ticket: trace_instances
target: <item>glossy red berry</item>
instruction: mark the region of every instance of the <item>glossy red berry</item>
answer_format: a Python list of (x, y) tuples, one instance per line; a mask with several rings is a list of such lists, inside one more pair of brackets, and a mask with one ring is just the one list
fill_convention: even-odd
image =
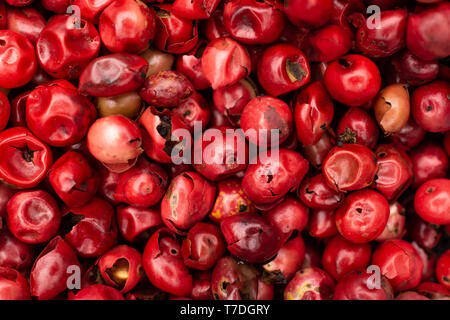
[(419, 187), (423, 183), (431, 179), (446, 177), (449, 167), (449, 161), (446, 153), (441, 146), (431, 142), (427, 142), (420, 145), (409, 153), (412, 162), (413, 176), (413, 187)]
[(203, 73), (210, 83), (213, 90), (227, 86), (233, 85), (241, 79), (247, 77), (251, 71), (251, 64), (250, 57), (246, 49), (233, 39), (226, 37), (228, 38), (219, 38), (212, 41), (206, 47), (202, 57), (202, 63)]
[(14, 88), (22, 86), (29, 82), (37, 69), (36, 57), (34, 48), (32, 44), (25, 36), (9, 30), (0, 30), (0, 59), (2, 70), (0, 77), (0, 87), (7, 88)]
[(436, 276), (438, 281), (448, 289), (450, 290), (450, 250), (448, 250), (440, 256), (436, 263)]
[(392, 300), (394, 294), (393, 289), (388, 280), (385, 276), (381, 275), (380, 287), (369, 288), (368, 284), (371, 280), (372, 274), (367, 272), (354, 271), (347, 274), (337, 283), (332, 300)]
[(433, 224), (444, 225), (450, 224), (450, 180), (441, 178), (442, 179), (433, 179), (429, 180), (420, 186), (417, 190), (414, 199), (414, 207), (417, 213), (423, 220)]
[(215, 12), (215, 10), (220, 3), (220, 0), (197, 0), (193, 1), (183, 0), (175, 0), (172, 7), (173, 12), (177, 15), (184, 18), (193, 20), (200, 19), (206, 19), (210, 17)]
[(364, 56), (352, 54), (342, 57), (328, 65), (324, 77), (324, 82), (327, 89), (331, 96), (336, 100), (346, 105), (355, 107), (364, 105), (374, 98), (380, 89), (381, 85), (381, 78), (379, 70), (375, 63)]
[(394, 289), (395, 292), (403, 291), (417, 287), (421, 280), (423, 268), (423, 263), (415, 248), (409, 243), (403, 240), (389, 240), (382, 243), (374, 252), (372, 259), (372, 264), (380, 267), (381, 273), (387, 278)]
[(333, 6), (333, 0), (323, 0), (319, 1), (315, 0), (290, 0), (284, 2), (284, 11), (290, 21), (294, 24), (301, 27), (316, 28), (321, 26), (327, 23), (330, 19), (332, 14)]
[(278, 160), (273, 161), (269, 160), (271, 152), (269, 154), (269, 158), (264, 160), (258, 159), (257, 163), (249, 165), (245, 173), (242, 183), (242, 187), (244, 191), (250, 199), (257, 204), (268, 204), (273, 203), (280, 199), (290, 191), (296, 189), (303, 179), (309, 167), (308, 161), (302, 157), (299, 153), (285, 149), (279, 149)]
[(23, 127), (15, 127), (6, 130), (0, 133), (0, 149), (2, 156), (0, 159), (0, 178), (6, 182), (21, 188), (32, 188), (38, 185), (45, 177), (52, 163), (53, 159), (52, 152), (48, 146), (37, 138), (27, 129)]
[(177, 296), (189, 296), (192, 290), (193, 282), (192, 276), (189, 272), (188, 268), (184, 265), (179, 242), (176, 239), (175, 234), (171, 233), (168, 229), (163, 228), (155, 232), (149, 240), (144, 250), (143, 257), (143, 265), (147, 276), (153, 285), (162, 290)]
[(203, 90), (211, 86), (203, 71), (202, 64), (202, 56), (207, 45), (206, 40), (200, 40), (194, 48), (189, 52), (185, 54), (181, 55), (177, 58), (176, 66), (176, 70), (184, 75), (191, 81), (193, 85), (196, 90)]
[(263, 1), (249, 0), (233, 0), (224, 4), (223, 18), (225, 27), (234, 39), (246, 44), (264, 44), (271, 43), (277, 40), (284, 28), (284, 17), (282, 11), (282, 6), (279, 2), (270, 0)]
[(103, 97), (114, 96), (136, 90), (144, 83), (148, 68), (148, 62), (139, 56), (127, 53), (117, 53), (99, 57), (91, 61), (82, 72), (80, 76), (78, 89), (81, 94), (89, 95), (99, 97)]
[[(47, 73), (56, 78), (72, 79), (76, 79), (92, 59), (96, 58), (99, 52), (101, 43), (100, 37), (98, 31), (91, 22), (83, 20), (77, 21), (74, 16), (64, 15), (57, 15), (52, 17), (45, 27), (40, 33), (36, 45), (36, 51), (38, 60), (40, 65)], [(80, 27), (76, 26), (79, 22)]]
[(34, 256), (34, 247), (19, 240), (15, 237), (7, 230), (0, 230), (0, 267), (6, 267), (21, 271), (26, 270), (30, 267), (33, 262)]
[(295, 90), (305, 85), (310, 81), (311, 73), (309, 64), (303, 52), (294, 46), (289, 44), (276, 44), (265, 49), (261, 57), (257, 67), (257, 73), (259, 82), (266, 92), (273, 96), (278, 96)]
[(142, 240), (146, 240), (153, 231), (163, 225), (161, 217), (159, 212), (153, 209), (135, 207), (131, 206), (119, 206), (117, 209), (117, 217), (116, 215), (119, 230), (123, 238), (130, 242), (136, 242)]
[(352, 192), (346, 197), (342, 205), (336, 211), (336, 224), (339, 231), (343, 237), (355, 243), (366, 243), (376, 239), (383, 231), (388, 221), (390, 212), (388, 202), (385, 197), (375, 191), (368, 189)]
[(30, 130), (39, 138), (50, 145), (59, 147), (66, 146), (79, 142), (86, 134), (90, 126), (93, 122), (97, 114), (95, 107), (86, 97), (79, 95), (75, 87), (66, 80), (56, 80), (44, 85), (36, 87), (29, 95), (27, 99), (26, 112), (26, 122)]
[(46, 24), (46, 20), (39, 11), (31, 7), (17, 8), (13, 7), (9, 7), (6, 11), (7, 29), (22, 35), (26, 37), (31, 43), (35, 44), (38, 39), (39, 35), (45, 26)]
[(225, 242), (218, 226), (207, 223), (199, 222), (190, 229), (185, 240), (183, 240), (181, 247), (181, 253), (184, 263), (187, 267), (199, 270), (207, 270), (213, 267), (217, 261), (225, 252)]
[(16, 270), (12, 268), (6, 267), (0, 267), (0, 300), (31, 300), (28, 282), (24, 276)]
[(372, 184), (378, 169), (376, 156), (370, 149), (362, 145), (356, 144), (346, 144), (340, 147), (336, 146), (330, 151), (323, 162), (322, 170), (326, 181), (330, 187), (343, 192), (362, 189)]
[(115, 215), (114, 208), (106, 201), (95, 196), (90, 202), (83, 206), (74, 208), (68, 208), (64, 211), (62, 221), (64, 238), (77, 253), (80, 257), (96, 257), (101, 255), (113, 246), (117, 239), (117, 228), (115, 220)]
[(70, 300), (98, 300), (96, 301), (103, 300), (124, 300), (123, 295), (118, 290), (106, 285), (100, 284), (95, 284), (82, 289), (75, 294), (69, 291), (68, 298)]
[(309, 233), (312, 237), (319, 238), (326, 238), (331, 237), (339, 233), (338, 232), (335, 221), (335, 210), (315, 209), (317, 210), (313, 210), (310, 218), (308, 228)]
[(75, 253), (68, 243), (64, 241), (61, 237), (57, 236), (49, 242), (36, 259), (33, 265), (30, 276), (30, 292), (32, 296), (40, 300), (45, 300), (53, 298), (62, 292), (67, 289), (67, 280), (73, 270), (72, 268), (81, 268)]
[(344, 195), (340, 192), (332, 188), (327, 184), (323, 174), (321, 173), (314, 176), (304, 179), (298, 191), (298, 195), (301, 200), (305, 204), (309, 207), (315, 209), (325, 209), (329, 210), (337, 208), (340, 205), (344, 198)]
[(389, 205), (390, 212), (388, 221), (383, 231), (375, 240), (378, 241), (382, 241), (396, 239), (402, 239), (406, 232), (406, 211), (404, 207), (397, 202), (394, 202)]
[(139, 53), (143, 51), (149, 46), (149, 42), (154, 38), (156, 26), (153, 10), (148, 8), (143, 2), (132, 0), (121, 0), (114, 1), (102, 11), (99, 21), (99, 30), (102, 42), (111, 52), (118, 52)]
[(450, 84), (445, 81), (436, 81), (417, 88), (413, 93), (411, 97), (411, 111), (413, 116), (416, 121), (424, 130), (432, 132), (444, 132), (450, 130), (450, 101), (448, 97), (450, 96)]
[(6, 127), (10, 118), (11, 112), (11, 105), (9, 101), (7, 96), (2, 92), (0, 92), (0, 132), (4, 130)]
[(337, 128), (338, 142), (343, 143), (354, 143), (361, 144), (371, 149), (375, 147), (378, 141), (379, 135), (379, 129), (373, 117), (366, 111), (362, 108), (354, 107), (348, 109), (346, 113), (342, 117), (339, 122)]
[(338, 234), (328, 242), (323, 252), (322, 259), (322, 266), (334, 279), (338, 281), (349, 272), (356, 271), (364, 271), (370, 262), (372, 251), (370, 244), (357, 244), (347, 240)]
[(196, 172), (188, 171), (179, 175), (173, 179), (166, 193), (161, 202), (161, 214), (163, 221), (169, 229), (177, 233), (182, 234), (186, 233), (194, 224), (202, 220), (210, 211), (214, 203), (217, 188)]

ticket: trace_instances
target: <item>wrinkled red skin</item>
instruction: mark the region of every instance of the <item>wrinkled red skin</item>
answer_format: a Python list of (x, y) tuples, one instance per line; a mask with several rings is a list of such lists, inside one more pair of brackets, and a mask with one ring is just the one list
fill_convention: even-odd
[(433, 224), (442, 225), (446, 225), (450, 224), (450, 179), (431, 179), (424, 183), (417, 190), (414, 199), (414, 207), (418, 215), (425, 221)]
[(2, 66), (2, 71), (0, 75), (0, 87), (5, 88), (14, 88), (22, 86), (29, 82), (32, 78), (37, 69), (37, 64), (35, 52), (33, 45), (26, 37), (22, 35), (9, 30), (0, 30), (0, 42), (3, 44), (0, 48), (0, 63)]
[[(121, 293), (125, 293), (134, 288), (141, 279), (144, 273), (142, 265), (142, 260), (140, 252), (134, 248), (126, 245), (119, 245), (104, 253), (99, 259), (97, 263), (100, 273), (102, 277), (108, 285), (112, 286), (118, 289)], [(125, 279), (121, 273), (120, 278), (114, 278), (114, 266), (124, 260), (126, 260), (127, 266), (126, 271), (120, 271), (122, 272), (126, 272), (126, 277)]]
[(166, 192), (169, 182), (168, 175), (160, 165), (147, 161), (145, 158), (141, 157), (134, 166), (120, 175), (115, 191), (114, 197), (117, 201), (124, 202), (137, 207), (150, 207), (158, 203)]
[(342, 143), (354, 143), (361, 144), (371, 149), (375, 147), (378, 141), (379, 135), (379, 129), (377, 124), (372, 116), (370, 116), (368, 112), (361, 108), (349, 108), (339, 121), (337, 128), (338, 141)]
[(280, 249), (277, 254), (275, 258), (271, 261), (263, 265), (264, 271), (264, 280), (279, 283), (285, 283), (291, 279), (297, 270), (301, 268), (304, 259), (305, 253), (305, 244), (300, 234), (285, 243)]
[(218, 226), (208, 223), (198, 222), (189, 231), (185, 240), (183, 240), (181, 247), (181, 253), (184, 263), (187, 267), (199, 270), (207, 270), (213, 267), (217, 261), (225, 252), (225, 242)]
[(28, 127), (36, 136), (49, 145), (59, 147), (64, 147), (79, 142), (86, 134), (90, 126), (96, 118), (97, 114), (95, 107), (86, 97), (79, 95), (75, 87), (66, 80), (56, 80), (46, 84), (35, 88), (29, 95), (27, 99), (26, 112), (26, 122)]
[(396, 200), (411, 184), (413, 177), (413, 165), (407, 154), (403, 151), (398, 149), (392, 144), (381, 144), (376, 148), (375, 152), (377, 159), (378, 168), (377, 177), (372, 186), (385, 196), (387, 200)]
[(15, 127), (0, 132), (0, 154), (3, 154), (0, 158), (0, 179), (19, 188), (32, 188), (38, 185), (44, 178), (53, 161), (52, 152), (49, 147), (34, 136), (28, 129), (21, 127)]
[(144, 151), (141, 147), (142, 141), (141, 131), (135, 122), (121, 115), (112, 115), (106, 117), (100, 118), (90, 127), (87, 136), (87, 144), (89, 151), (94, 157), (105, 165), (109, 170), (120, 173), (125, 171), (135, 165), (139, 155)]
[[(17, 126), (26, 127), (26, 118), (25, 120), (26, 106), (27, 98), (31, 91), (26, 91), (18, 95), (11, 100), (11, 109), (10, 113), (9, 120), (11, 126)], [(0, 101), (2, 96), (0, 93)], [(6, 122), (5, 125), (6, 127)]]
[(118, 290), (106, 285), (100, 284), (95, 284), (82, 289), (75, 294), (74, 295), (72, 291), (68, 293), (68, 299), (71, 300), (98, 300), (96, 301), (103, 300), (124, 300), (123, 295)]
[[(245, 107), (241, 115), (240, 125), (250, 143), (261, 146), (276, 146), (286, 140), (292, 131), (293, 127), (293, 115), (288, 105), (282, 100), (268, 96), (258, 97), (251, 100)], [(278, 135), (278, 141), (272, 141), (272, 130), (277, 131)]]
[(289, 44), (277, 44), (269, 47), (264, 51), (257, 67), (257, 74), (260, 85), (271, 95), (275, 97), (295, 90), (305, 85), (310, 81), (311, 73), (309, 64), (303, 52), (294, 46)]
[(303, 268), (297, 271), (293, 279), (289, 282), (284, 291), (284, 300), (331, 300), (335, 285), (333, 278), (323, 270), (316, 267), (311, 267), (309, 268)]
[(334, 293), (333, 300), (392, 300), (394, 293), (391, 285), (386, 277), (381, 276), (381, 284), (380, 288), (369, 289), (367, 285), (373, 275), (372, 273), (354, 271), (347, 274), (337, 283)]
[(342, 202), (344, 197), (343, 193), (330, 188), (326, 182), (323, 174), (320, 173), (314, 176), (304, 179), (298, 190), (297, 194), (304, 204), (313, 209), (319, 209), (332, 210), (338, 207)]
[(322, 83), (318, 81), (309, 85), (300, 91), (292, 103), (297, 136), (299, 141), (305, 146), (316, 144), (320, 139), (322, 135), (329, 127), (333, 119), (334, 113), (334, 105)]
[(71, 273), (66, 272), (70, 266), (80, 267), (77, 257), (75, 253), (68, 243), (63, 240), (60, 236), (58, 236), (51, 240), (35, 260), (31, 271), (30, 280), (30, 290), (31, 296), (38, 298), (40, 300), (47, 300), (55, 297), (62, 292), (67, 289), (67, 280)]
[(151, 209), (143, 208), (139, 208), (131, 206), (119, 206), (117, 209), (117, 221), (120, 232), (123, 238), (130, 242), (137, 242), (143, 238), (147, 238), (151, 231), (162, 226), (163, 224), (160, 214), (158, 211)]
[(419, 286), (417, 290), (419, 293), (433, 300), (449, 300), (450, 298), (450, 291), (440, 284), (431, 282), (422, 282)]
[(367, 7), (362, 0), (333, 0), (333, 5), (331, 17), (330, 21), (334, 24), (338, 25), (344, 28), (349, 35), (353, 39), (354, 37), (354, 29), (350, 26), (348, 17), (354, 12), (366, 12)]
[(414, 178), (413, 179), (413, 187), (418, 187), (425, 182), (431, 179), (446, 177), (449, 167), (449, 161), (446, 153), (441, 146), (431, 142), (427, 142), (420, 145), (409, 153), (412, 164)]
[(395, 133), (390, 137), (397, 149), (401, 149), (405, 151), (408, 151), (413, 148), (420, 144), (424, 137), (426, 133), (424, 129), (416, 123), (413, 117), (410, 117), (406, 124), (399, 132)]
[(430, 250), (435, 247), (438, 243), (442, 235), (442, 233), (437, 226), (426, 222), (421, 219), (415, 215), (410, 215), (408, 218), (408, 234), (409, 238), (417, 243), (421, 247), (425, 249)]
[(96, 172), (82, 155), (76, 152), (67, 152), (56, 161), (50, 169), (48, 173), (49, 181), (53, 189), (63, 201), (66, 205), (71, 207), (82, 206), (91, 200), (97, 191), (99, 184), (99, 177)]
[(168, 70), (170, 71), (161, 71), (147, 78), (142, 88), (140, 89), (139, 94), (144, 101), (153, 106), (169, 108), (170, 107), (174, 107), (178, 105), (193, 94), (195, 90), (191, 82), (182, 74), (178, 72)]
[[(185, 148), (190, 149), (192, 144), (192, 138), (190, 135), (187, 137), (173, 135), (172, 133), (179, 129), (183, 129), (188, 130), (188, 128), (180, 118), (176, 115), (167, 110), (160, 111), (153, 107), (148, 107), (143, 113), (138, 120), (139, 124), (146, 129), (142, 130), (143, 142), (143, 147), (146, 154), (152, 159), (160, 163), (172, 163), (172, 156), (176, 157), (181, 156), (182, 150), (179, 150), (181, 144), (185, 142), (186, 144)], [(188, 141), (183, 141), (185, 137)]]
[(331, 237), (339, 233), (338, 232), (335, 221), (335, 210), (315, 209), (317, 210), (313, 210), (310, 218), (308, 228), (309, 233), (312, 237), (319, 238), (326, 238)]
[(430, 300), (430, 299), (414, 291), (405, 291), (401, 293), (394, 299), (397, 300), (416, 300), (414, 301), (421, 300)]
[(235, 177), (218, 182), (218, 193), (214, 205), (209, 216), (209, 219), (216, 223), (220, 223), (224, 219), (231, 216), (242, 214), (256, 213), (256, 208), (252, 202), (243, 191), (241, 185), (241, 181)]
[(408, 50), (404, 50), (401, 54), (396, 55), (392, 58), (391, 62), (403, 83), (405, 82), (412, 85), (420, 85), (424, 84), (433, 80), (438, 76), (439, 70), (439, 64), (435, 61), (429, 61), (423, 60), (417, 57)]
[(2, 217), (6, 217), (7, 205), (9, 199), (18, 191), (7, 185), (4, 183), (0, 182), (0, 218)]
[(36, 51), (38, 60), (40, 65), (47, 73), (56, 78), (76, 79), (92, 59), (96, 58), (99, 52), (101, 44), (100, 36), (93, 24), (84, 20), (80, 20), (80, 29), (76, 28), (75, 22), (75, 17), (67, 15), (55, 15), (40, 33), (36, 45)]
[(406, 210), (402, 205), (397, 202), (394, 202), (389, 205), (390, 212), (388, 221), (383, 231), (375, 240), (377, 241), (381, 241), (397, 239), (402, 239), (406, 232)]
[(379, 245), (374, 252), (372, 259), (372, 264), (380, 267), (382, 273), (389, 281), (395, 292), (403, 291), (416, 288), (420, 282), (422, 275), (423, 267), (423, 263), (415, 248), (409, 243), (403, 240), (388, 240)]
[(146, 274), (153, 285), (162, 290), (176, 296), (189, 296), (192, 290), (193, 284), (193, 279), (187, 267), (184, 265), (180, 250), (180, 245), (177, 241), (175, 235), (166, 228), (161, 228), (153, 234), (147, 243), (143, 255), (143, 264)]
[(44, 8), (50, 11), (61, 14), (66, 12), (67, 8), (70, 4), (70, 1), (72, 0), (41, 0), (40, 2)]
[(161, 216), (165, 225), (174, 232), (180, 234), (184, 234), (196, 223), (202, 220), (210, 211), (214, 203), (217, 188), (197, 173), (189, 171), (181, 174), (174, 178), (161, 202)]
[(223, 18), (224, 25), (233, 38), (244, 44), (266, 44), (271, 43), (277, 40), (281, 34), (284, 28), (284, 16), (282, 12), (282, 4), (276, 0), (267, 0), (263, 1), (249, 0), (233, 0), (224, 4)]
[(378, 167), (376, 163), (376, 156), (370, 149), (362, 145), (356, 144), (346, 144), (341, 147), (337, 146), (330, 151), (323, 162), (323, 166), (322, 168), (325, 179), (329, 186), (342, 192), (352, 191), (362, 189), (371, 185), (375, 178)]
[(345, 199), (342, 205), (336, 211), (336, 225), (338, 230), (343, 237), (355, 243), (366, 243), (376, 239), (382, 233), (385, 228), (389, 218), (390, 211), (388, 202), (385, 197), (375, 191), (368, 189), (356, 191), (349, 194)]
[(305, 157), (310, 163), (313, 167), (317, 168), (321, 167), (322, 164), (329, 152), (334, 146), (335, 142), (334, 138), (329, 135), (328, 133), (324, 133), (320, 139), (316, 144), (310, 146), (306, 146), (302, 147), (302, 153)]
[(46, 26), (46, 21), (40, 12), (35, 9), (31, 7), (19, 8), (12, 7), (8, 7), (6, 13), (7, 25), (7, 29), (23, 35), (32, 43), (35, 44), (41, 31)]
[(118, 95), (129, 92), (134, 91), (140, 87), (145, 82), (148, 66), (148, 62), (139, 56), (133, 54), (123, 53), (117, 53), (99, 57), (91, 61), (83, 71), (80, 76), (79, 81), (79, 90), (81, 94), (99, 97), (105, 97)]
[(223, 10), (219, 8), (212, 13), (210, 18), (201, 22), (200, 26), (202, 35), (206, 37), (207, 40), (211, 41), (215, 39), (229, 37), (231, 36), (224, 24), (223, 17)]
[(432, 132), (444, 132), (450, 130), (450, 101), (448, 98), (450, 95), (450, 85), (448, 82), (439, 80), (417, 88), (413, 93), (411, 97), (411, 111), (413, 116), (416, 121), (424, 130)]
[(63, 214), (63, 225), (69, 228), (64, 235), (65, 239), (76, 251), (79, 256), (84, 257), (95, 257), (99, 256), (108, 250), (116, 243), (117, 237), (117, 228), (114, 216), (114, 208), (106, 201), (95, 196), (90, 202), (83, 206), (75, 208), (67, 208)]
[(251, 62), (250, 57), (246, 49), (236, 41), (228, 37), (224, 38), (218, 38), (208, 43), (202, 56), (202, 66), (203, 72), (206, 78), (210, 83), (213, 90), (232, 85), (236, 83), (241, 79), (247, 77), (251, 71)]
[(303, 48), (309, 61), (318, 62), (330, 62), (346, 54), (352, 47), (352, 40), (350, 35), (344, 27), (336, 25), (327, 25), (317, 30), (315, 30), (309, 33), (302, 48)]
[(239, 262), (232, 257), (228, 256), (220, 259), (216, 264), (213, 270), (211, 280), (211, 288), (214, 300), (269, 300), (273, 299), (274, 293), (274, 289), (272, 284), (268, 284), (262, 280), (259, 271), (252, 265), (243, 262)]
[(408, 49), (419, 58), (426, 60), (430, 60), (444, 58), (450, 55), (450, 44), (448, 40), (450, 37), (450, 21), (448, 18), (450, 15), (450, 3), (445, 1), (440, 4), (435, 5), (417, 13), (411, 13), (408, 20), (406, 41)]
[(193, 18), (186, 19), (179, 16), (172, 12), (173, 4), (159, 4), (153, 6), (156, 12), (156, 30), (154, 43), (159, 50), (179, 54), (185, 53), (190, 51), (194, 48), (198, 41), (198, 25), (196, 21), (190, 20)]
[(0, 300), (31, 300), (29, 289), (29, 285), (25, 277), (16, 270), (12, 268), (4, 267), (0, 267)]
[(415, 248), (421, 259), (423, 263), (423, 269), (421, 281), (428, 281), (434, 278), (436, 258), (436, 254), (433, 252), (425, 249), (419, 246), (414, 240), (411, 244)]
[(233, 127), (212, 127), (202, 132), (202, 139), (197, 140), (194, 144), (194, 162), (197, 156), (202, 163), (194, 163), (193, 166), (196, 171), (208, 179), (214, 181), (222, 180), (232, 176), (237, 173), (246, 169), (248, 162), (248, 147), (244, 136), (237, 134), (232, 138), (227, 136), (227, 132), (235, 133)]
[(252, 202), (256, 204), (271, 204), (284, 197), (288, 192), (297, 188), (300, 184), (308, 170), (309, 166), (308, 161), (302, 157), (299, 153), (285, 149), (280, 149), (278, 162), (270, 158), (271, 151), (268, 152), (268, 159), (258, 159), (257, 164), (249, 164), (244, 176), (242, 183), (242, 188)]
[(197, 0), (193, 1), (189, 0), (175, 0), (172, 7), (173, 13), (180, 17), (187, 19), (195, 20), (200, 19), (208, 19), (213, 13), (221, 1), (219, 0)]
[(0, 267), (6, 267), (15, 269), (20, 271), (28, 269), (33, 262), (34, 256), (34, 249), (32, 245), (29, 245), (21, 241), (14, 237), (11, 233), (6, 230), (2, 230), (0, 233)]
[(274, 207), (266, 211), (264, 211), (263, 216), (270, 224), (278, 228), (281, 236), (281, 242), (284, 244), (292, 235), (296, 231), (299, 233), (305, 229), (308, 223), (308, 212), (310, 210), (299, 201), (293, 197), (286, 197), (285, 199)]
[(178, 116), (184, 123), (189, 129), (192, 133), (194, 130), (195, 122), (201, 122), (202, 130), (208, 126), (211, 116), (210, 106), (208, 101), (199, 93), (195, 91), (191, 96), (183, 101), (176, 107), (172, 110), (174, 114)]
[[(380, 12), (379, 22), (379, 26), (373, 27), (370, 20), (365, 18), (361, 13), (356, 13), (350, 16), (353, 24), (357, 29), (356, 32), (355, 46), (357, 50), (361, 52), (368, 57), (375, 58), (387, 57), (401, 50), (406, 45), (406, 32), (408, 15), (408, 11), (404, 9), (398, 9)], [(372, 21), (373, 17), (370, 18)]]
[(194, 274), (193, 287), (190, 296), (193, 300), (213, 300), (213, 298), (211, 288), (211, 279), (212, 271), (204, 271)]
[(343, 57), (329, 64), (325, 72), (324, 79), (325, 86), (332, 97), (336, 100), (346, 105), (355, 107), (363, 105), (374, 99), (381, 87), (381, 78), (379, 70), (375, 63), (364, 56), (360, 55), (352, 54)]
[(104, 8), (110, 5), (114, 0), (70, 0), (71, 4), (79, 7), (80, 9), (81, 17), (93, 23), (98, 23), (99, 17)]
[(282, 245), (280, 231), (279, 233), (278, 228), (270, 224), (269, 221), (256, 214), (246, 214), (244, 215), (235, 215), (222, 220), (220, 225), (222, 233), (228, 245), (227, 249), (235, 256), (242, 260), (251, 263), (263, 263), (275, 256)]
[(317, 28), (327, 23), (330, 19), (332, 14), (333, 6), (333, 0), (291, 0), (284, 2), (284, 11), (286, 15), (290, 22), (300, 27)]
[(248, 78), (246, 79), (242, 79), (233, 85), (224, 87), (213, 91), (213, 100), (215, 108), (227, 117), (233, 125), (240, 126), (241, 115), (246, 105), (253, 99), (257, 96), (257, 90), (254, 83)]
[(4, 130), (6, 127), (10, 118), (11, 112), (11, 105), (9, 101), (7, 96), (2, 92), (0, 92), (0, 132)]
[(183, 55), (180, 55), (177, 59), (176, 66), (175, 64), (176, 71), (184, 75), (189, 79), (196, 90), (203, 90), (209, 88), (210, 84), (207, 78), (205, 77), (202, 66), (201, 58), (208, 42), (204, 40), (200, 40), (194, 48), (189, 52)]
[(156, 28), (156, 24), (153, 10), (148, 7), (143, 3), (132, 0), (119, 0), (113, 2), (102, 11), (99, 20), (99, 30), (102, 42), (109, 51), (116, 53), (120, 52), (135, 53), (139, 53), (148, 48), (149, 42), (154, 39)]
[(336, 281), (340, 281), (347, 273), (354, 271), (364, 271), (370, 262), (372, 251), (371, 245), (367, 243), (365, 244), (357, 244), (347, 240), (338, 234), (328, 242), (322, 254), (322, 266)]

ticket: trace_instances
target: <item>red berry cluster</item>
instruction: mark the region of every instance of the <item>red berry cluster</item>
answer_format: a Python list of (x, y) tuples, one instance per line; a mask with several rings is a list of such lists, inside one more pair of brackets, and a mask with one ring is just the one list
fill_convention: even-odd
[[(450, 190), (449, 167), (450, 145), (450, 1), (437, 0), (223, 0), (0, 0), (0, 299), (103, 299), (107, 300), (170, 299), (376, 299), (450, 299)], [(253, 147), (266, 148), (266, 158), (249, 156)], [(200, 161), (176, 162), (188, 155), (201, 155)], [(238, 129), (251, 135), (227, 137)]]

